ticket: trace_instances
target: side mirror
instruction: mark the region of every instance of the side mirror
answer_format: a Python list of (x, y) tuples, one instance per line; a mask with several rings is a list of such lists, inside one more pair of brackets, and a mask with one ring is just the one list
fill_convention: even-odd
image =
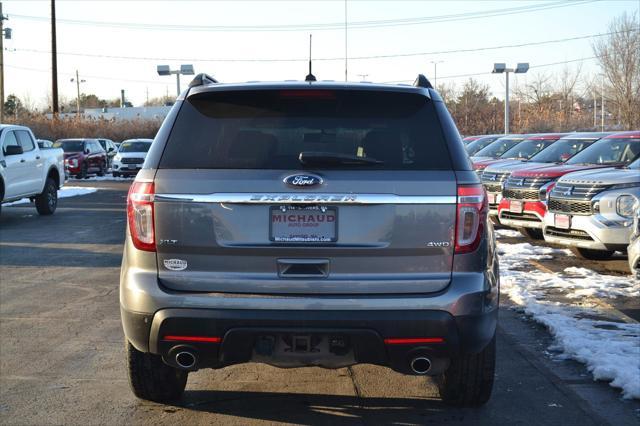
[(89, 148), (85, 148), (83, 152), (85, 153), (83, 154), (89, 154), (90, 152)]
[(4, 151), (5, 155), (9, 156), (14, 155), (20, 155), (24, 153), (22, 146), (16, 145), (10, 145), (5, 147)]
[(108, 152), (112, 152), (115, 150), (111, 147), (109, 147), (108, 150)]

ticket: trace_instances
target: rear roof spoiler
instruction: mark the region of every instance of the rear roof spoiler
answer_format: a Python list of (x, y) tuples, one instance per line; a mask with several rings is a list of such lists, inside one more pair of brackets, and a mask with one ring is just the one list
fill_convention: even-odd
[(201, 73), (197, 75), (196, 75), (194, 79), (189, 83), (189, 88), (193, 87), (206, 85), (215, 84), (219, 83), (216, 79), (209, 75), (205, 73)]
[(418, 87), (430, 89), (434, 89), (430, 82), (426, 77), (425, 75), (421, 74), (419, 74), (415, 81), (414, 80), (413, 86)]

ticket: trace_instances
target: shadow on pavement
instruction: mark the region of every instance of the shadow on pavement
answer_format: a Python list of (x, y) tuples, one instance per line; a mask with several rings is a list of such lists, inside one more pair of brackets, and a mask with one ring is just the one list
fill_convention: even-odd
[(369, 397), (341, 395), (240, 391), (186, 391), (182, 403), (175, 406), (182, 409), (226, 415), (242, 418), (266, 421), (299, 424), (310, 424), (395, 423), (421, 424), (438, 420), (453, 421), (479, 419), (483, 409), (452, 409), (438, 399), (416, 398), (405, 397), (399, 398)]

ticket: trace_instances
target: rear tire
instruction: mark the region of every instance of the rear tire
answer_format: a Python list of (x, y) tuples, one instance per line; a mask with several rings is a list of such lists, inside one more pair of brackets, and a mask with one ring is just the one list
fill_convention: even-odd
[(583, 259), (592, 260), (605, 260), (610, 259), (614, 252), (613, 250), (600, 250), (592, 249), (577, 247), (570, 248), (574, 254), (578, 257)]
[(476, 406), (484, 404), (490, 399), (494, 382), (496, 349), (496, 335), (480, 353), (464, 355), (456, 358), (452, 358), (450, 366), (443, 374), (438, 377), (437, 382), (442, 400), (447, 404), (457, 406)]
[(116, 172), (112, 172), (112, 176), (115, 178), (121, 177), (120, 176), (120, 174)]
[(40, 215), (52, 215), (55, 211), (57, 207), (57, 185), (55, 181), (51, 178), (47, 178), (43, 191), (35, 197), (35, 204), (37, 211)]
[(535, 240), (543, 240), (544, 238), (543, 232), (541, 229), (529, 228), (518, 228), (519, 232), (524, 236), (530, 239)]
[(127, 360), (127, 366), (130, 386), (135, 396), (141, 399), (148, 400), (161, 403), (174, 401), (180, 398), (183, 394), (187, 382), (188, 372), (176, 369), (165, 364), (159, 355), (141, 352), (136, 349), (128, 342), (126, 342)]

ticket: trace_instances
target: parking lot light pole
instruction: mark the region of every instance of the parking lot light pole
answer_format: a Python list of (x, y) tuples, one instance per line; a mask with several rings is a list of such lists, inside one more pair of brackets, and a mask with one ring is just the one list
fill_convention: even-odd
[(177, 96), (179, 96), (181, 91), (180, 86), (180, 75), (194, 75), (194, 69), (192, 64), (184, 64), (180, 66), (180, 69), (171, 70), (169, 65), (157, 65), (157, 71), (158, 75), (163, 76), (176, 74), (177, 93)]
[(526, 73), (529, 69), (529, 63), (518, 63), (515, 69), (511, 68), (507, 68), (505, 63), (494, 63), (494, 67), (492, 73), (498, 74), (505, 73), (506, 82), (505, 87), (506, 92), (505, 97), (504, 127), (504, 133), (508, 134), (510, 130), (509, 128), (510, 124), (509, 97), (509, 73), (513, 72), (516, 73)]
[(434, 66), (434, 87), (437, 91), (437, 66), (439, 63), (443, 63), (445, 61), (439, 60), (441, 61), (431, 61), (431, 65), (432, 63)]

